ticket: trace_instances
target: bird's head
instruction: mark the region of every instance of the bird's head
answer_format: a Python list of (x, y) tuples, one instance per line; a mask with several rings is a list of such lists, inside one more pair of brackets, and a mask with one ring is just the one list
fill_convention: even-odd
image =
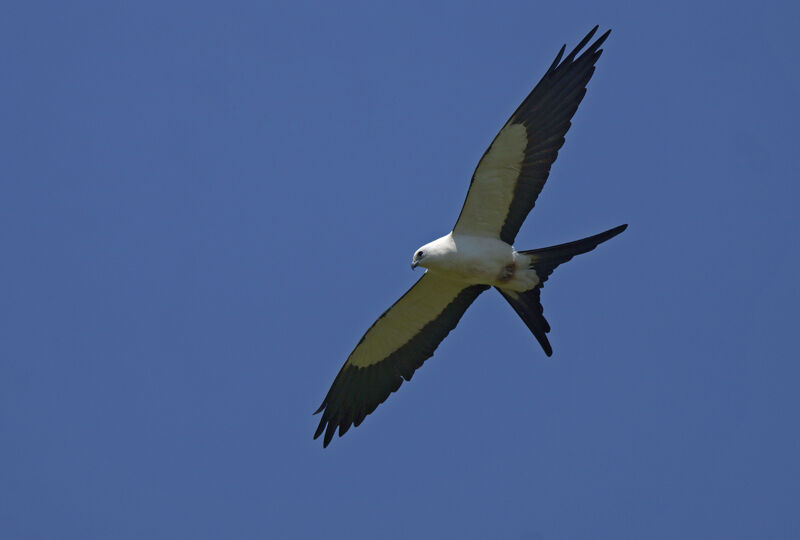
[(452, 241), (449, 234), (446, 236), (433, 241), (418, 248), (413, 255), (411, 265), (412, 269), (421, 266), (430, 269), (440, 264), (443, 256), (447, 255), (448, 247)]
[(427, 246), (423, 246), (416, 250), (412, 258), (411, 267), (413, 271), (417, 266), (421, 266), (426, 267), (424, 261), (426, 253), (424, 248)]

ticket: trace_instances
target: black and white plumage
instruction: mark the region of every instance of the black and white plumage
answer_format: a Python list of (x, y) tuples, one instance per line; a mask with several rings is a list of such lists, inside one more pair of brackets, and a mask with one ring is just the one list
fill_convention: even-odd
[(314, 439), (324, 434), (323, 445), (327, 447), (337, 429), (340, 436), (357, 425), (405, 381), (432, 355), (439, 344), (456, 325), (468, 307), (485, 290), (493, 285), (521, 317), (549, 357), (553, 352), (546, 335), (550, 330), (540, 302), (540, 290), (555, 267), (622, 232), (626, 224), (575, 242), (529, 251), (515, 251), (512, 244), (521, 226), (543, 188), (556, 157), (602, 51), (600, 47), (609, 35), (609, 30), (586, 47), (597, 31), (595, 26), (566, 58), (562, 48), (544, 76), (501, 129), (479, 162), (471, 181), (466, 200), (452, 232), (419, 248), (412, 257), (412, 267), (421, 266), (428, 269), (412, 288), (378, 318), (361, 339), (341, 369), (317, 412), (322, 414)]

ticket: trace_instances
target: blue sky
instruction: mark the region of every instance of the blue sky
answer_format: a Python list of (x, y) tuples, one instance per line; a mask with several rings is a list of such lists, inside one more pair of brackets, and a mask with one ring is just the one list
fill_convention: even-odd
[[(800, 409), (798, 353), (798, 133), (800, 82), (796, 4), (676, 1), (658, 6), (627, 2), (343, 3), (39, 3), (7, 5), (0, 21), (0, 243), (3, 249), (0, 325), (0, 537), (9, 539), (270, 538), (791, 538), (800, 536)], [(417, 279), (408, 264), (415, 248), (451, 230), (475, 164), (500, 126), (546, 70), (562, 43), (572, 46), (594, 25), (614, 29), (548, 183), (515, 243), (520, 250), (564, 242), (629, 222), (626, 233), (557, 270), (542, 293), (555, 355), (548, 359), (510, 307), (494, 291), (481, 296), (425, 366), (365, 422), (325, 450), (311, 437), (319, 417), (311, 417), (344, 359), (372, 321)]]

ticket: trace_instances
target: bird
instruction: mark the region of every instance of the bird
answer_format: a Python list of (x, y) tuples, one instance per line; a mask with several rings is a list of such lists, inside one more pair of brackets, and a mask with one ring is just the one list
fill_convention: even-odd
[(352, 426), (357, 426), (420, 368), (459, 321), (467, 309), (482, 292), (493, 286), (520, 317), (549, 357), (554, 353), (547, 337), (551, 328), (544, 316), (540, 298), (541, 289), (556, 267), (623, 232), (627, 223), (577, 241), (538, 249), (517, 251), (513, 246), (518, 231), (537, 200), (571, 125), (571, 120), (583, 98), (610, 29), (588, 45), (600, 26), (596, 26), (564, 57), (565, 44), (544, 75), (503, 126), (479, 161), (471, 179), (465, 202), (451, 232), (418, 248), (412, 256), (411, 268), (423, 267), (426, 271), (409, 290), (378, 318), (362, 337), (339, 371), (316, 414), (322, 414), (313, 439), (323, 436), (323, 448), (328, 446), (337, 430), (341, 438)]

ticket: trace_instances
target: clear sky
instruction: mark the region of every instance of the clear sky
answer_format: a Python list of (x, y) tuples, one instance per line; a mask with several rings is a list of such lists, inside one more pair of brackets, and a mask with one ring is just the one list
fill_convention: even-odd
[[(0, 21), (0, 303), (0, 537), (5, 539), (506, 538), (529, 539), (800, 538), (800, 356), (797, 351), (800, 79), (796, 2), (526, 2), (371, 3), (24, 2), (5, 6)], [(325, 450), (311, 438), (319, 417), (312, 416), (342, 363), (371, 322), (419, 277), (408, 268), (415, 248), (451, 230), (474, 166), (495, 133), (544, 72), (563, 43), (573, 46), (594, 24), (614, 29), (543, 194), (516, 240), (520, 250), (561, 243), (629, 222), (627, 232), (557, 270), (542, 293), (554, 356), (548, 359), (515, 313), (494, 290), (483, 294), (423, 368), (371, 416)]]

